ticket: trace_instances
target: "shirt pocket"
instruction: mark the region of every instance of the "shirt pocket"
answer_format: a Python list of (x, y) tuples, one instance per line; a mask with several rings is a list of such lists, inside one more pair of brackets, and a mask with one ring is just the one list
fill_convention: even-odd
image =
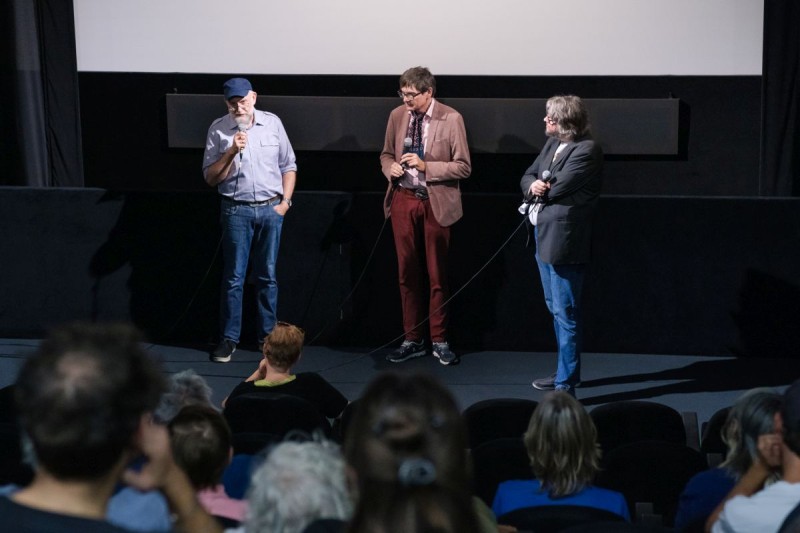
[(269, 157), (276, 157), (279, 152), (280, 146), (280, 142), (279, 137), (272, 135), (259, 139), (258, 147), (261, 153)]

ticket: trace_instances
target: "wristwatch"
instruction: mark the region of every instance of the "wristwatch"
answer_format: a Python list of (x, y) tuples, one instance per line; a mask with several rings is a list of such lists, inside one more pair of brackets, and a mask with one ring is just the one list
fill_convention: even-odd
[(284, 197), (281, 201), (287, 203), (289, 207), (292, 207), (292, 202), (291, 198), (286, 198)]

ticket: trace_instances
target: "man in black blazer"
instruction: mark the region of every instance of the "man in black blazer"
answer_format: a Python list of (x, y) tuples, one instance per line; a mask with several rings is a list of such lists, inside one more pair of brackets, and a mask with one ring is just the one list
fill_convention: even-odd
[(602, 151), (589, 134), (588, 114), (581, 99), (576, 96), (554, 96), (547, 101), (545, 121), (548, 140), (534, 162), (525, 172), (520, 183), (523, 194), (530, 203), (526, 211), (534, 230), (536, 241), (536, 256), (547, 306), (553, 316), (558, 348), (558, 369), (553, 375), (532, 381), (533, 387), (540, 390), (565, 390), (573, 394), (580, 381), (581, 326), (580, 299), (586, 265), (590, 259), (592, 218), (600, 192), (603, 160)]

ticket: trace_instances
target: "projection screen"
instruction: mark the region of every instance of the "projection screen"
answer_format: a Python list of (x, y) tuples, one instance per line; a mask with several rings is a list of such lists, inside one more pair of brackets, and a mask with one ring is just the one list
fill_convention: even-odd
[(387, 2), (383, 0), (239, 0), (235, 3), (206, 0), (74, 0), (78, 69), (82, 71), (278, 74), (395, 75), (411, 65), (426, 65), (437, 75), (603, 76), (650, 75), (762, 75), (763, 0), (575, 0), (559, 2), (540, 0), (443, 0), (427, 2)]

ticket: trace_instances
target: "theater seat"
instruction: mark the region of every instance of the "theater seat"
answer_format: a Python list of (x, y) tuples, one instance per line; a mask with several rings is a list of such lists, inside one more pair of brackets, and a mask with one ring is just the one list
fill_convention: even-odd
[(619, 446), (638, 441), (657, 440), (686, 445), (686, 432), (681, 414), (671, 407), (654, 402), (644, 401), (618, 401), (596, 407), (589, 413), (597, 428), (598, 442), (604, 454), (608, 453)]
[(497, 439), (482, 443), (470, 451), (473, 464), (473, 469), (475, 488), (475, 494), (491, 507), (498, 485), (504, 481), (516, 479), (531, 479), (533, 475), (526, 449), (521, 437), (513, 438)]
[(322, 431), (325, 436), (329, 437), (331, 433), (331, 426), (325, 416), (319, 412), (313, 404), (299, 397), (288, 395), (262, 395), (249, 393), (232, 398), (227, 402), (223, 413), (234, 435), (242, 433), (258, 433), (269, 434), (282, 438), (292, 431), (300, 431), (310, 434), (316, 430)]
[(664, 525), (669, 526), (673, 525), (680, 495), (690, 478), (707, 468), (706, 461), (702, 453), (683, 444), (661, 441), (639, 441), (620, 446), (612, 450), (601, 459), (601, 470), (596, 479), (595, 485), (620, 492), (624, 495), (630, 509), (637, 509), (637, 503), (650, 502), (655, 513), (661, 515)]
[(469, 406), (462, 413), (467, 426), (469, 447), (474, 448), (482, 443), (501, 438), (520, 438), (527, 429), (531, 416), (537, 405), (536, 401), (528, 399), (502, 398), (479, 401)]
[(497, 518), (498, 524), (515, 526), (518, 530), (531, 531), (538, 533), (555, 533), (574, 526), (610, 522), (624, 522), (625, 520), (622, 516), (603, 509), (574, 505), (545, 505), (516, 509)]

